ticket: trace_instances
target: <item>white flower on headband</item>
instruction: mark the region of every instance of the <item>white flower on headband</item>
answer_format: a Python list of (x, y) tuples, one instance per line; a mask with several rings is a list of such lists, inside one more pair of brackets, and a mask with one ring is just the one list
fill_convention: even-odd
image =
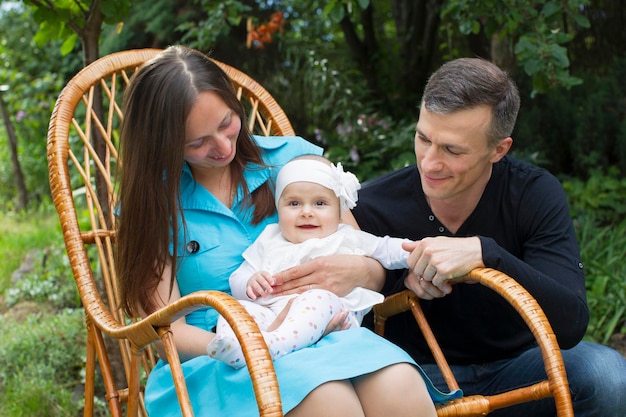
[(358, 199), (358, 191), (361, 187), (361, 186), (357, 178), (353, 173), (344, 171), (341, 163), (337, 163), (337, 165), (331, 164), (332, 169), (336, 182), (332, 189), (340, 200), (342, 208), (342, 210), (346, 210), (354, 208)]

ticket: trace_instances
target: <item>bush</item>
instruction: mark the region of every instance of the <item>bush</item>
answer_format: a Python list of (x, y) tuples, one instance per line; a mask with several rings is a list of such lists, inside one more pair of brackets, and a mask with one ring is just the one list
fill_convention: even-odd
[(586, 339), (606, 344), (614, 333), (626, 332), (623, 327), (626, 322), (626, 265), (624, 261), (626, 254), (626, 179), (620, 177), (619, 172), (614, 166), (605, 171), (593, 170), (588, 180), (567, 177), (561, 181), (566, 192), (580, 247), (582, 260), (585, 267), (587, 298), (591, 316)]
[(76, 405), (72, 403), (72, 391), (65, 389), (60, 390), (54, 381), (46, 379), (40, 376), (32, 377), (39, 374), (36, 363), (35, 365), (29, 365), (27, 369), (15, 375), (9, 379), (5, 387), (4, 393), (0, 395), (2, 399), (2, 405), (0, 405), (0, 412), (3, 416), (12, 417), (29, 417), (42, 416), (59, 417), (71, 415), (77, 415), (77, 409)]
[(71, 272), (68, 259), (63, 246), (55, 246), (45, 249), (34, 249), (29, 254), (32, 260), (32, 270), (24, 273), (20, 279), (10, 288), (5, 291), (5, 303), (9, 308), (21, 301), (32, 301), (40, 303), (48, 303), (56, 308), (77, 308), (81, 306), (80, 299)]
[(572, 218), (576, 219), (585, 216), (594, 218), (600, 226), (607, 226), (612, 227), (621, 223), (626, 217), (626, 178), (620, 176), (617, 167), (611, 167), (605, 172), (594, 169), (587, 180), (575, 178), (566, 178), (562, 181), (564, 189), (567, 194)]
[(390, 117), (383, 117), (377, 114), (359, 114), (355, 120), (346, 120), (339, 124), (335, 131), (325, 134), (319, 133), (324, 143), (328, 143), (329, 147), (326, 153), (328, 158), (333, 161), (342, 163), (345, 168), (353, 172), (361, 181), (365, 181), (411, 164), (416, 163), (413, 144), (415, 133), (415, 122), (395, 123)]
[(9, 417), (36, 416), (50, 417), (78, 415), (80, 405), (71, 400), (75, 387), (82, 384), (82, 371), (85, 353), (85, 338), (83, 310), (75, 310), (64, 310), (55, 315), (36, 313), (29, 315), (22, 323), (4, 319), (0, 323), (0, 330), (4, 336), (0, 339), (0, 415)]
[(30, 250), (58, 245), (64, 245), (58, 218), (53, 206), (49, 203), (41, 204), (37, 209), (17, 213), (13, 212), (0, 212), (0, 251), (3, 259), (0, 263), (0, 294), (4, 293), (10, 284), (12, 273), (19, 268), (22, 261)]
[(545, 166), (552, 172), (586, 178), (599, 167), (615, 166), (622, 174), (626, 173), (626, 114), (624, 110), (626, 102), (626, 83), (622, 80), (626, 69), (626, 59), (616, 59), (608, 73), (599, 75), (593, 71), (576, 75), (585, 80), (583, 84), (569, 90), (561, 89), (530, 99), (523, 98), (518, 123), (513, 135), (515, 148), (523, 152), (536, 152), (547, 162)]
[(578, 217), (575, 221), (583, 262), (585, 266), (587, 296), (591, 319), (586, 335), (586, 339), (606, 344), (614, 333), (626, 332), (626, 279), (626, 264), (623, 260), (626, 256), (626, 219), (617, 225), (601, 227), (593, 215)]

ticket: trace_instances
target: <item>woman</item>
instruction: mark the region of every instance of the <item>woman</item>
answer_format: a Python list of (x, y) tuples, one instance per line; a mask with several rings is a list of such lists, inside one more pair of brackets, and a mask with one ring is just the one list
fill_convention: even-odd
[[(277, 221), (272, 186), (278, 168), (297, 155), (308, 153), (320, 154), (320, 149), (300, 138), (254, 138), (242, 123), (244, 112), (227, 76), (202, 53), (175, 45), (147, 63), (136, 73), (125, 94), (120, 150), (123, 169), (120, 184), (121, 197), (117, 259), (125, 310), (128, 314), (144, 316), (190, 292), (209, 289), (229, 292), (228, 277), (242, 262), (241, 254), (268, 224)], [(313, 347), (304, 349), (275, 361), (284, 412), (291, 416), (416, 416), (435, 416), (434, 408), (422, 378), (407, 353), (364, 329), (331, 332)], [(175, 342), (180, 354), (193, 407), (197, 415), (247, 416), (256, 413), (256, 404), (247, 368), (237, 370), (208, 356), (206, 349), (213, 336), (218, 313), (206, 307), (172, 323)], [(146, 405), (151, 415), (166, 416), (180, 414), (168, 365), (161, 360), (150, 375), (146, 389)], [(342, 276), (346, 292), (356, 285), (353, 277), (362, 277), (362, 286), (380, 285), (383, 275), (380, 266), (362, 257), (327, 259), (327, 265), (349, 261), (353, 276)]]

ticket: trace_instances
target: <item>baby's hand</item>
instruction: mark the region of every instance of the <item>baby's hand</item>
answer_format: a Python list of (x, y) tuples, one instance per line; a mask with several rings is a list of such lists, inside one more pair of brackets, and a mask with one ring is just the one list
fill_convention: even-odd
[(259, 271), (252, 275), (248, 282), (247, 286), (246, 293), (250, 300), (254, 300), (259, 297), (265, 297), (273, 292), (274, 279), (270, 273), (266, 271)]

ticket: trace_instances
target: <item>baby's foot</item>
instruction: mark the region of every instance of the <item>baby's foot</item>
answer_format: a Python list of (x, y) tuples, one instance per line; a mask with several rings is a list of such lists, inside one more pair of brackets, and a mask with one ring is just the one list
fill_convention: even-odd
[(221, 361), (236, 369), (243, 368), (246, 364), (241, 347), (237, 339), (229, 336), (220, 335), (216, 335), (207, 346), (207, 354), (213, 358)]

